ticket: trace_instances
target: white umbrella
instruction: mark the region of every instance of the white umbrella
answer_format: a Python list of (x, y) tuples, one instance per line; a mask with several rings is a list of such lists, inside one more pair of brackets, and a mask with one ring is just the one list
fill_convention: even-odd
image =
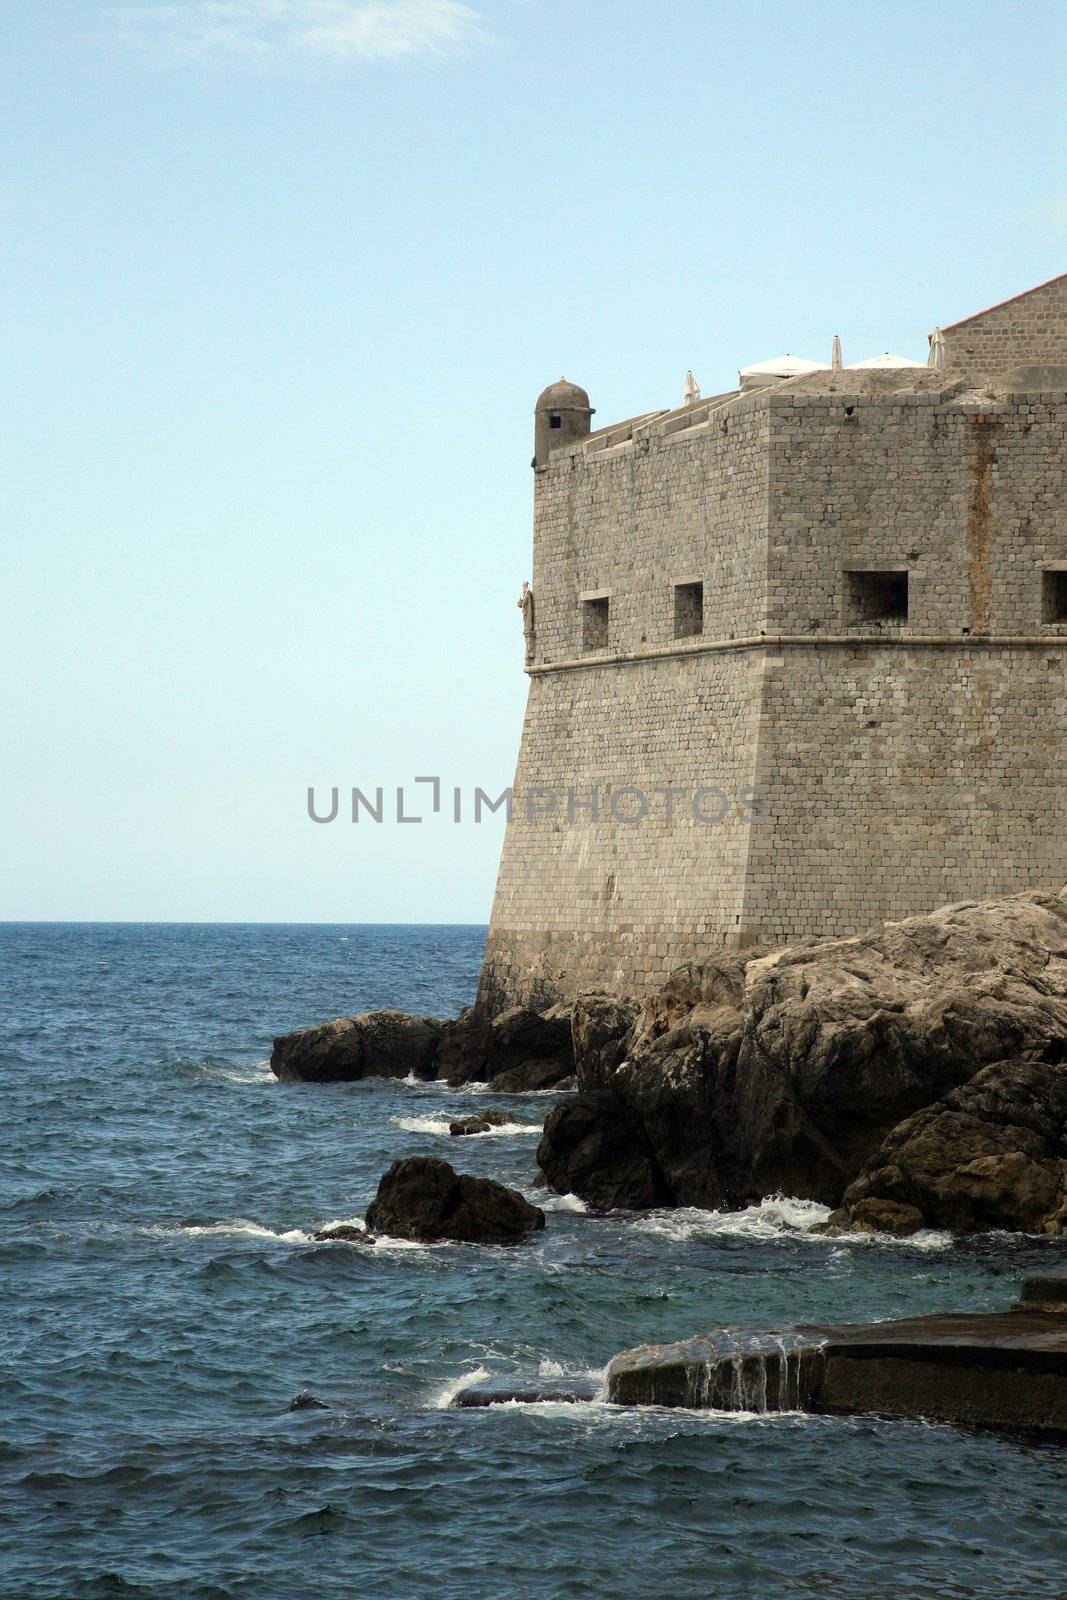
[(922, 367), (925, 363), (888, 353), (852, 364), (850, 370), (867, 369), (891, 369), (914, 368)]
[(692, 405), (701, 399), (701, 392), (691, 369), (687, 373), (683, 390), (683, 402), (687, 405)]
[(942, 329), (937, 327), (930, 339), (930, 345), (927, 366), (936, 370), (943, 370), (945, 365), (946, 346)]
[(839, 335), (835, 334), (833, 338), (831, 362), (831, 370), (836, 371), (840, 371), (843, 367), (842, 350), (841, 341)]

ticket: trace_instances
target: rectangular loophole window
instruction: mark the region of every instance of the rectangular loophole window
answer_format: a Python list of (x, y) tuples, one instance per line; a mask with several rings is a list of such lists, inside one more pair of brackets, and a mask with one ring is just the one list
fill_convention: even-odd
[(1047, 623), (1067, 623), (1067, 570), (1045, 570), (1042, 575), (1042, 622)]
[(601, 650), (608, 648), (609, 618), (610, 602), (608, 596), (583, 600), (582, 624), (583, 622), (582, 637), (583, 648), (587, 651)]
[(550, 414), (549, 422), (550, 429), (560, 429), (562, 426), (562, 417), (558, 414)]
[(674, 638), (679, 639), (702, 635), (704, 626), (703, 605), (703, 583), (698, 581), (679, 583), (674, 586)]
[(853, 571), (846, 573), (850, 620), (856, 622), (907, 622), (909, 603), (909, 575), (907, 571)]

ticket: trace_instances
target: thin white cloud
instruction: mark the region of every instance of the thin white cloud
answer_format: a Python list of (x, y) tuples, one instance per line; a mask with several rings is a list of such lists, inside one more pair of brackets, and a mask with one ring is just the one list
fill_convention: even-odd
[(460, 0), (170, 0), (166, 3), (112, 5), (110, 12), (129, 41), (183, 62), (234, 57), (265, 64), (299, 57), (340, 62), (408, 59), (419, 55), (447, 55), (486, 41), (489, 36), (480, 13)]

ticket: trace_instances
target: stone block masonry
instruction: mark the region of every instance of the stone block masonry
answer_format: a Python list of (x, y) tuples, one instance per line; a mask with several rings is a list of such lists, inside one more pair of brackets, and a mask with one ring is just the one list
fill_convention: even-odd
[[(539, 401), (533, 566), (536, 630), (527, 659), (531, 682), (515, 791), (550, 790), (556, 803), (531, 813), (516, 805), (505, 838), (479, 1000), (488, 1011), (599, 987), (640, 997), (657, 989), (672, 969), (731, 947), (851, 933), (959, 899), (1061, 885), (1067, 878), (1067, 618), (1057, 603), (1067, 569), (1067, 379), (1050, 368), (1067, 333), (1066, 278), (968, 322), (966, 359), (951, 328), (946, 369), (824, 371), (588, 433), (588, 399), (573, 385), (555, 385)], [(721, 823), (697, 817), (686, 799), (667, 817), (663, 790), (689, 795), (712, 785), (729, 799)], [(609, 801), (623, 789), (649, 798), (640, 821), (619, 821)], [(1026, 388), (1009, 374), (1022, 362), (1042, 364), (1042, 388)], [(997, 352), (980, 374), (972, 364), (986, 348)], [(760, 793), (759, 820), (741, 796)], [(550, 423), (555, 402), (568, 426)]]

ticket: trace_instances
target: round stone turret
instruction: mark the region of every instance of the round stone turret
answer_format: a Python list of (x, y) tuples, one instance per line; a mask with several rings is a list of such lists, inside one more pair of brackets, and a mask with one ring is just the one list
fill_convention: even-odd
[(590, 433), (590, 419), (594, 413), (585, 390), (562, 377), (559, 381), (546, 388), (538, 398), (535, 409), (535, 450), (533, 464), (535, 468), (545, 465), (552, 450), (586, 436)]

